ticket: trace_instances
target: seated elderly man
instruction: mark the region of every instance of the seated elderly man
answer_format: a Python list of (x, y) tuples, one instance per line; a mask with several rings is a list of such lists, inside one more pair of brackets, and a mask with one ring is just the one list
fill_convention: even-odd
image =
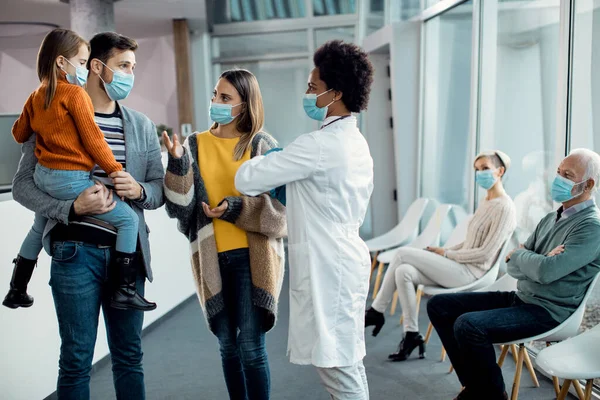
[(427, 309), (431, 321), (438, 333), (464, 389), (455, 400), (483, 399), (490, 400), (507, 398), (501, 370), (497, 364), (493, 343), (507, 342), (540, 334), (552, 329), (568, 318), (580, 304), (591, 282), (600, 269), (600, 213), (592, 197), (600, 180), (600, 156), (591, 150), (577, 149), (562, 161), (552, 185), (552, 198), (563, 205), (542, 219), (526, 242), (507, 256), (507, 269), (509, 274), (518, 280), (517, 292), (465, 293), (435, 296), (428, 302)]

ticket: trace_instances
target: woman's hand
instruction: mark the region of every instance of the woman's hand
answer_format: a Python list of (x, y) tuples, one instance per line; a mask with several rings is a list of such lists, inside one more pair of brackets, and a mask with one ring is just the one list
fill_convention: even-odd
[(203, 202), (202, 203), (203, 210), (206, 216), (210, 218), (220, 218), (225, 212), (228, 208), (228, 203), (225, 199), (218, 207), (211, 209), (208, 204), (207, 204)]
[(182, 157), (184, 152), (183, 148), (179, 141), (177, 134), (173, 133), (173, 140), (172, 143), (166, 131), (162, 131), (163, 142), (168, 152), (173, 158), (178, 159)]
[(437, 254), (441, 256), (444, 256), (445, 251), (443, 248), (437, 247), (429, 246), (425, 248), (427, 249), (426, 250)]
[(561, 244), (549, 252), (547, 255), (549, 257), (555, 256), (560, 254), (564, 252), (565, 250), (565, 246), (562, 244)]

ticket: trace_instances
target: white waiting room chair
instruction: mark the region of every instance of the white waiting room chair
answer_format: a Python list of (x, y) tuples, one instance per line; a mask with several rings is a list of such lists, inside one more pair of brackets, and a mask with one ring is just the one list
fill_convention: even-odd
[[(509, 347), (514, 345), (513, 352), (517, 354), (517, 359), (516, 370), (512, 389), (511, 400), (516, 400), (518, 396), (522, 370), (523, 365), (526, 359), (526, 352), (525, 343), (529, 343), (535, 341), (545, 341), (548, 347), (552, 342), (560, 342), (576, 335), (582, 322), (586, 306), (595, 285), (600, 277), (600, 272), (594, 279), (587, 289), (586, 294), (576, 311), (565, 321), (550, 331), (532, 337), (519, 339), (508, 343), (502, 343), (504, 347), (498, 364), (501, 366)], [(572, 380), (580, 398), (583, 398), (584, 394), (577, 380)], [(554, 387), (558, 395), (558, 378), (553, 376)], [(540, 385), (532, 372), (532, 378), (536, 387)], [(528, 369), (533, 372), (533, 368), (529, 361)], [(514, 348), (518, 345), (518, 349)]]
[[(407, 247), (424, 248), (428, 246), (436, 246), (439, 244), (442, 225), (450, 213), (453, 206), (449, 204), (442, 204), (437, 207), (428, 222), (424, 230), (416, 238), (406, 245)], [(384, 265), (392, 262), (398, 251), (402, 246), (389, 250), (388, 250), (380, 254), (377, 258), (379, 265), (373, 293), (373, 299), (375, 299), (378, 293), (381, 283)], [(392, 304), (392, 312), (395, 312), (396, 296)]]
[(572, 382), (576, 382), (581, 379), (586, 380), (584, 400), (592, 400), (592, 391), (594, 379), (600, 378), (600, 325), (596, 325), (595, 327), (579, 335), (552, 346), (546, 348), (541, 351), (536, 358), (536, 363), (538, 367), (552, 376), (565, 379), (557, 400), (564, 400), (568, 393), (569, 388)]
[[(417, 289), (417, 300), (420, 304), (420, 299), (423, 294), (430, 296), (441, 294), (447, 294), (469, 292), (478, 291), (476, 290), (487, 288), (493, 284), (497, 279), (501, 263), (504, 258), (511, 240), (513, 233), (503, 244), (492, 265), (488, 271), (480, 278), (466, 285), (452, 288), (448, 288), (437, 286), (433, 286), (419, 285)], [(434, 327), (430, 321), (425, 338), (425, 343), (428, 343)], [(442, 346), (441, 359), (444, 362), (446, 355), (446, 351)]]
[[(375, 269), (377, 262), (377, 258), (381, 251), (408, 244), (416, 238), (419, 232), (420, 222), (426, 210), (430, 200), (426, 198), (418, 198), (410, 205), (400, 223), (391, 230), (384, 234), (366, 241), (366, 245), (371, 253), (375, 253), (373, 257), (373, 261), (371, 269), (371, 276)], [(376, 284), (377, 289), (380, 286)], [(377, 276), (380, 276), (379, 271)]]

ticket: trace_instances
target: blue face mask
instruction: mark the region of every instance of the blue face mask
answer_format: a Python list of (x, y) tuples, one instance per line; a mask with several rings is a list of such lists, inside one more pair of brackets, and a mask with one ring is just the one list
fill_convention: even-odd
[(66, 61), (74, 67), (76, 71), (76, 75), (72, 75), (63, 70), (66, 74), (66, 78), (69, 83), (78, 85), (82, 87), (86, 84), (88, 75), (88, 71), (85, 67), (81, 66), (76, 66), (69, 61), (65, 58)]
[(319, 121), (323, 121), (326, 117), (328, 109), (328, 106), (332, 104), (336, 100), (334, 100), (325, 107), (319, 108), (316, 104), (318, 97), (332, 90), (330, 89), (318, 95), (314, 94), (305, 94), (303, 100), (303, 105), (305, 112), (307, 116), (315, 120)]
[(577, 194), (573, 195), (572, 191), (575, 186), (580, 185), (586, 181), (576, 183), (559, 175), (557, 175), (554, 180), (551, 187), (551, 196), (554, 201), (559, 203), (563, 203), (581, 195), (584, 192), (585, 188), (584, 186)]
[(133, 87), (134, 81), (134, 74), (127, 74), (119, 71), (115, 71), (110, 68), (103, 63), (101, 63), (113, 72), (113, 78), (111, 82), (107, 84), (100, 76), (100, 78), (104, 84), (105, 89), (108, 96), (111, 100), (116, 101), (122, 100), (128, 97)]
[(212, 121), (221, 125), (226, 125), (232, 122), (239, 114), (232, 116), (232, 108), (244, 103), (240, 103), (236, 105), (217, 103), (211, 103), (209, 110), (209, 116)]
[(481, 187), (486, 190), (488, 190), (493, 187), (496, 182), (496, 177), (493, 175), (494, 171), (489, 169), (488, 170), (478, 171), (476, 173), (476, 183)]

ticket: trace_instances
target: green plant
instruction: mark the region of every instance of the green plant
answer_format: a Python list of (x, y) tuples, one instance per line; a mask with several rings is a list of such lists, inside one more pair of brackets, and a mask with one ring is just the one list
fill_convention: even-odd
[(160, 124), (156, 126), (157, 132), (157, 134), (160, 140), (162, 137), (162, 132), (166, 130), (169, 137), (170, 138), (171, 138), (173, 134), (173, 129), (163, 124)]

